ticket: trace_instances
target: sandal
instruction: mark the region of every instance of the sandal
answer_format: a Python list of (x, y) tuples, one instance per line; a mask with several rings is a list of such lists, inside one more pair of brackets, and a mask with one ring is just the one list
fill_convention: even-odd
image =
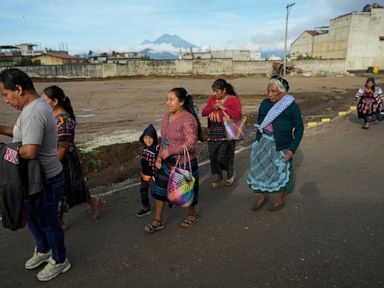
[(229, 186), (233, 184), (235, 180), (235, 175), (231, 176), (233, 177), (227, 178), (227, 179), (225, 183), (226, 186)]
[[(165, 222), (159, 221), (159, 220), (155, 218), (152, 223), (146, 225), (145, 224), (144, 231), (148, 233), (152, 233), (156, 231), (161, 230), (165, 228), (164, 223)], [(154, 225), (153, 222), (157, 222), (158, 224), (159, 225)]]
[(199, 215), (197, 214), (193, 215), (187, 215), (187, 217), (184, 221), (180, 223), (180, 226), (184, 228), (189, 228), (198, 222), (199, 218)]

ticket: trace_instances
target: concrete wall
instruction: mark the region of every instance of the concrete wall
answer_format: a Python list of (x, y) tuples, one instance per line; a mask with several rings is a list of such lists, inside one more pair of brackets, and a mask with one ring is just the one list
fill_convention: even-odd
[[(37, 78), (96, 78), (138, 76), (178, 76), (183, 75), (187, 76), (208, 75), (214, 76), (223, 75), (235, 75), (240, 76), (260, 74), (269, 75), (272, 73), (272, 65), (273, 61), (233, 61), (229, 59), (212, 59), (210, 60), (175, 60), (157, 61), (135, 60), (130, 61), (126, 64), (67, 65), (57, 65), (37, 66), (19, 67), (32, 77)], [(333, 60), (311, 60), (291, 61), (294, 65), (306, 71), (312, 71), (314, 75), (318, 74), (322, 71), (327, 71), (339, 74), (345, 73), (345, 59), (335, 59)], [(0, 71), (6, 69), (0, 67)]]
[(384, 8), (372, 9), (371, 12), (354, 14), (352, 16), (350, 35), (348, 44), (347, 65), (347, 70), (365, 70), (370, 66), (378, 65), (380, 69), (384, 69), (384, 41), (380, 41), (379, 37), (384, 35)]
[[(384, 41), (380, 41), (380, 37), (384, 37), (384, 8), (372, 8), (371, 12), (355, 12), (330, 20), (330, 28), (328, 33), (314, 36), (313, 48), (313, 52), (312, 56), (324, 59), (346, 59), (345, 70), (365, 70), (370, 66), (374, 66), (378, 65), (382, 71), (384, 68)], [(309, 38), (303, 33), (292, 45), (291, 52), (302, 53), (309, 50), (310, 44)]]
[(295, 65), (295, 67), (302, 69), (304, 71), (311, 71), (313, 76), (314, 75), (318, 75), (322, 73), (320, 72), (332, 72), (338, 74), (344, 74), (346, 73), (345, 66), (345, 59), (327, 59), (325, 60), (309, 60), (291, 61), (291, 63)]
[(313, 52), (314, 36), (313, 36), (307, 32), (304, 32), (292, 43), (291, 48), (290, 54), (294, 57), (298, 57), (300, 55), (304, 56), (309, 55), (307, 56), (312, 56)]

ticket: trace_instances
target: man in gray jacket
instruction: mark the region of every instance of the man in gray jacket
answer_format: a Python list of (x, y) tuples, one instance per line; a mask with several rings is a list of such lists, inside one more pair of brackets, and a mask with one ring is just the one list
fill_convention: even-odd
[[(45, 263), (45, 267), (36, 275), (39, 281), (48, 281), (69, 270), (71, 265), (67, 258), (64, 243), (64, 233), (59, 224), (57, 211), (58, 203), (63, 193), (64, 181), (63, 168), (57, 157), (57, 131), (56, 122), (51, 108), (37, 93), (29, 76), (19, 69), (8, 69), (0, 72), (0, 92), (4, 98), (6, 103), (21, 111), (19, 116), (13, 128), (0, 125), (0, 134), (13, 137), (13, 142), (22, 142), (17, 155), (23, 159), (38, 159), (42, 166), (48, 182), (45, 191), (32, 196), (26, 195), (24, 202), (27, 224), (36, 242), (34, 254), (25, 264), (25, 269), (34, 269)], [(9, 157), (11, 161), (15, 157)]]

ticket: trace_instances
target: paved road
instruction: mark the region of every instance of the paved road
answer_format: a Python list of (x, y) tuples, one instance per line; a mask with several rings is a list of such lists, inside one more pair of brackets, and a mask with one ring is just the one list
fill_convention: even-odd
[[(102, 218), (94, 224), (90, 219), (90, 209), (85, 205), (75, 207), (67, 218), (71, 228), (66, 233), (66, 244), (73, 267), (69, 272), (46, 284), (38, 283), (35, 275), (37, 271), (24, 271), (23, 264), (33, 250), (32, 238), (26, 229), (16, 232), (0, 230), (0, 287), (216, 287), (384, 287), (384, 227), (383, 223), (384, 185), (383, 173), (384, 169), (384, 123), (377, 123), (368, 130), (362, 130), (354, 114), (314, 129), (309, 129), (295, 158), (297, 170), (296, 189), (288, 198), (286, 208), (278, 212), (261, 211), (253, 212), (251, 208), (255, 198), (245, 183), (248, 161), (249, 149), (237, 154), (236, 163), (238, 181), (233, 187), (220, 190), (208, 189), (209, 178), (201, 184), (200, 222), (190, 230), (181, 230), (178, 225), (186, 211), (180, 207), (167, 211), (167, 228), (151, 235), (144, 234), (143, 227), (150, 219), (137, 219), (134, 215), (138, 208), (139, 201), (137, 188), (125, 190), (107, 197)], [(201, 169), (202, 175), (209, 175), (206, 166)]]

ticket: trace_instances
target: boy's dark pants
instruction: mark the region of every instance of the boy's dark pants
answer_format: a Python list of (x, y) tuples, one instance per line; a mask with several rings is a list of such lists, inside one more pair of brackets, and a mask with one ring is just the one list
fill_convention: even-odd
[(150, 205), (149, 196), (150, 183), (151, 185), (152, 180), (148, 181), (144, 181), (143, 178), (141, 178), (140, 193), (142, 205), (144, 209), (146, 209), (150, 210), (151, 209)]

